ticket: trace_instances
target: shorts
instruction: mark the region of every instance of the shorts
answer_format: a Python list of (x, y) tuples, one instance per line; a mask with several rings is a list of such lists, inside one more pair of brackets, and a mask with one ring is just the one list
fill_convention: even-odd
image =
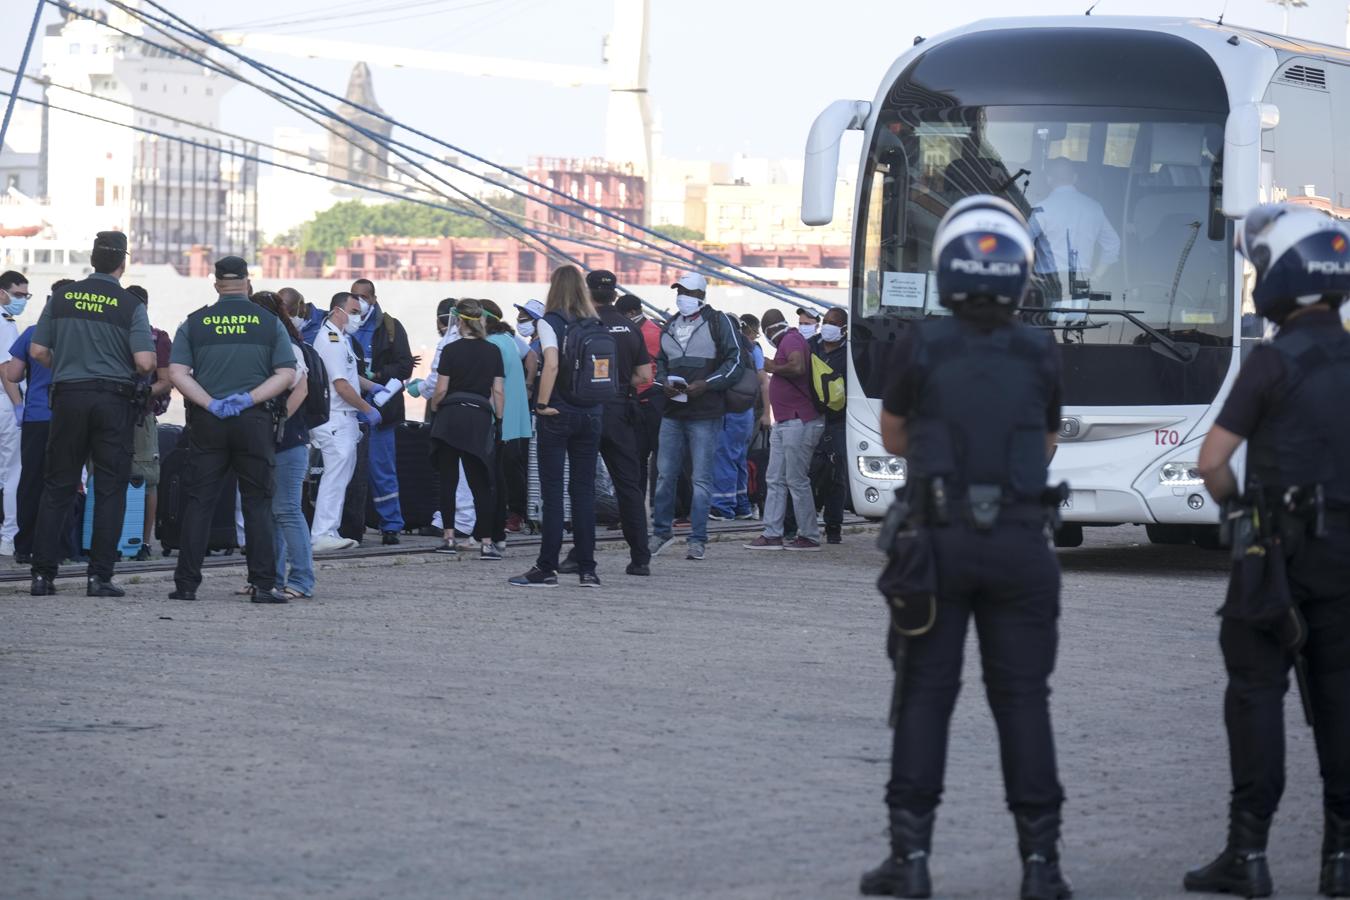
[(134, 445), (131, 476), (142, 478), (147, 489), (155, 487), (160, 483), (160, 465), (157, 420), (153, 414), (147, 412), (142, 423), (134, 427)]

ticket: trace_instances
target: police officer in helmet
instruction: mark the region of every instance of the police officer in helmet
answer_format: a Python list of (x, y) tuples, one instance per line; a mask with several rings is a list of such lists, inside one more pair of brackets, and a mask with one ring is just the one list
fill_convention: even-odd
[[(1269, 828), (1284, 788), (1284, 701), (1291, 667), (1297, 676), (1306, 715), (1312, 722), (1323, 782), (1325, 825), (1320, 890), (1327, 897), (1350, 897), (1350, 419), (1344, 408), (1350, 392), (1350, 342), (1337, 311), (1350, 289), (1350, 226), (1314, 209), (1289, 203), (1256, 207), (1239, 226), (1238, 249), (1257, 271), (1253, 297), (1257, 312), (1280, 327), (1273, 340), (1252, 350), (1200, 452), (1199, 469), (1214, 500), (1227, 503), (1236, 563), (1222, 614), (1219, 641), (1229, 678), (1224, 707), (1233, 783), (1227, 846), (1213, 863), (1185, 874), (1188, 891), (1234, 893), (1250, 897), (1268, 896), (1274, 891), (1265, 855)], [(1245, 484), (1240, 488), (1229, 461), (1244, 440), (1247, 444)]]
[(31, 594), (37, 596), (54, 594), (65, 521), (86, 462), (91, 462), (94, 515), (86, 594), (90, 596), (124, 596), (124, 592), (112, 579), (125, 512), (127, 486), (133, 453), (134, 420), (144, 402), (137, 395), (135, 376), (153, 373), (157, 361), (145, 305), (119, 284), (128, 260), (127, 237), (121, 232), (98, 232), (90, 258), (94, 273), (53, 293), (31, 337), (30, 356), (52, 370), (52, 417), (47, 448), (44, 488), (35, 531)]
[(286, 603), (288, 598), (275, 587), (276, 569), (271, 505), (276, 436), (284, 422), (284, 409), (272, 401), (291, 387), (296, 367), (295, 353), (284, 327), (276, 315), (250, 301), (247, 263), (231, 255), (215, 263), (215, 286), (219, 301), (192, 312), (176, 331), (170, 359), (170, 377), (187, 403), (188, 457), (180, 551), (171, 599), (196, 600), (212, 517), (225, 473), (232, 469), (238, 477), (248, 548), (248, 579), (253, 603)]
[(892, 708), (894, 743), (887, 797), (892, 851), (881, 865), (862, 877), (862, 894), (926, 898), (931, 892), (928, 864), (935, 813), (942, 792), (949, 722), (959, 688), (966, 631), (974, 615), (988, 698), (998, 730), (1007, 802), (1014, 817), (1023, 867), (1022, 898), (1067, 898), (1071, 890), (1060, 873), (1057, 848), (1063, 792), (1059, 782), (1048, 705), (1048, 681), (1056, 658), (1060, 572), (1048, 540), (1047, 467), (1060, 422), (1059, 356), (1051, 334), (1022, 325), (1013, 318), (1029, 281), (1034, 248), (1024, 219), (1011, 203), (980, 195), (955, 203), (939, 225), (932, 250), (940, 303), (954, 314), (910, 326), (897, 346), (896, 375), (884, 398), (881, 426), (885, 449), (907, 459), (909, 480), (883, 532), (891, 560), (879, 584), (893, 612), (888, 647), (897, 669)]

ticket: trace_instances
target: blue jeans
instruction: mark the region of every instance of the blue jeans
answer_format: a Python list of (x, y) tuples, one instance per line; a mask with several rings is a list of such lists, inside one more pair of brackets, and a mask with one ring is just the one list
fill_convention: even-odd
[(543, 505), (542, 540), (536, 567), (547, 572), (557, 572), (563, 537), (563, 481), (564, 457), (570, 462), (569, 489), (575, 559), (580, 574), (594, 574), (596, 570), (595, 553), (595, 477), (602, 430), (602, 415), (598, 407), (594, 412), (561, 411), (555, 416), (537, 416), (538, 437), (537, 446), (540, 492)]
[(714, 459), (713, 484), (711, 506), (727, 516), (744, 513), (749, 513), (747, 451), (755, 430), (755, 411), (751, 409), (738, 413), (728, 413), (724, 415)]
[[(276, 453), (275, 457), (274, 486), (272, 499), (273, 539), (277, 570), (275, 583), (278, 588), (288, 587), (307, 595), (314, 593), (315, 581), (310, 530), (302, 511), (303, 482), (308, 468), (310, 451), (308, 446), (303, 445)], [(288, 562), (291, 571), (287, 575)]]
[(688, 542), (692, 544), (704, 544), (707, 539), (707, 523), (712, 491), (714, 458), (722, 425), (722, 419), (680, 419), (666, 417), (661, 424), (658, 453), (658, 479), (653, 517), (653, 534), (660, 538), (668, 537), (672, 531), (677, 486), (686, 452), (691, 458), (692, 501), (690, 512), (691, 529)]
[(369, 435), (369, 482), (373, 504), (379, 518), (381, 531), (403, 531), (404, 525), (399, 499), (399, 485), (396, 460), (394, 427), (384, 428), (372, 428)]

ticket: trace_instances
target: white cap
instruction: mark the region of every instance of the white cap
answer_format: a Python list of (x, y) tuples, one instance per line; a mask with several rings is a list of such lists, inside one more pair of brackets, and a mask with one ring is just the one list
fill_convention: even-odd
[(706, 292), (708, 284), (707, 280), (703, 275), (693, 272), (683, 273), (671, 288), (680, 287), (692, 292)]
[(532, 299), (527, 301), (524, 305), (518, 304), (514, 304), (515, 308), (525, 313), (532, 319), (536, 320), (544, 317), (546, 309), (543, 303), (536, 299)]

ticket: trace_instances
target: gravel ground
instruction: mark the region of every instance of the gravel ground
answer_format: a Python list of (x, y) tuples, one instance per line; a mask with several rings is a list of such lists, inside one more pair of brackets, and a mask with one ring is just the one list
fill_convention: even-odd
[[(884, 616), (872, 583), (880, 560), (866, 533), (820, 554), (756, 554), (716, 542), (702, 564), (662, 556), (648, 581), (622, 576), (623, 554), (602, 554), (603, 590), (524, 591), (503, 584), (527, 559), (495, 564), (421, 556), (328, 564), (320, 573), (320, 599), (283, 607), (257, 607), (232, 596), (240, 570), (210, 571), (200, 604), (167, 601), (168, 578), (140, 575), (123, 601), (85, 599), (68, 580), (57, 598), (31, 598), (19, 586), (0, 586), (0, 892), (3, 897), (847, 897), (884, 851), (882, 790), (887, 774), (889, 665), (882, 652)], [(1087, 546), (1060, 555), (1065, 569), (1061, 651), (1052, 700), (1067, 804), (1065, 866), (1081, 897), (1177, 896), (1182, 870), (1213, 855), (1223, 839), (1227, 781), (1216, 623), (1225, 567), (1221, 553), (1147, 546), (1140, 528), (1091, 531)], [(953, 722), (948, 787), (935, 838), (933, 874), (941, 897), (1015, 896), (1018, 866), (976, 654), (967, 653), (967, 685)], [(1271, 845), (1280, 896), (1313, 896), (1322, 816), (1312, 740), (1291, 697), (1288, 709), (1290, 785)]]

